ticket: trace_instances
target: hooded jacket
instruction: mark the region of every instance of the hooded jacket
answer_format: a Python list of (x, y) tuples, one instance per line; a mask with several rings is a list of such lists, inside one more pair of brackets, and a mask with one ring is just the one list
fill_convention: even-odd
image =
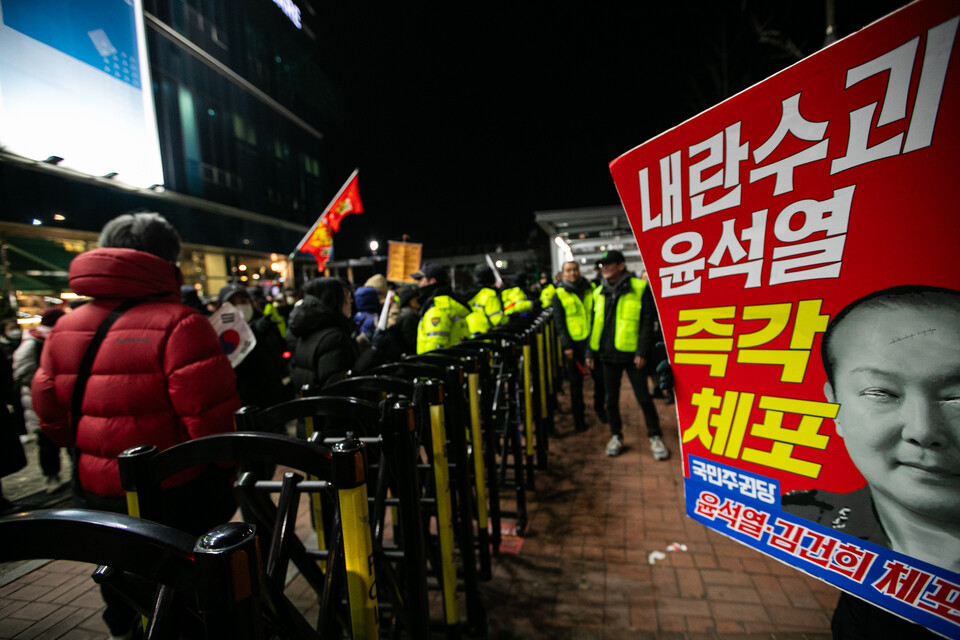
[(354, 365), (359, 355), (358, 347), (352, 336), (353, 326), (351, 320), (343, 316), (339, 310), (333, 310), (314, 296), (308, 295), (291, 312), (288, 326), (289, 332), (298, 338), (291, 363), (291, 378), (294, 390), (298, 392), (303, 385), (308, 384), (317, 389), (343, 378)]
[[(42, 429), (57, 446), (78, 448), (77, 470), (82, 489), (106, 498), (122, 495), (116, 456), (131, 447), (153, 444), (162, 450), (192, 439), (233, 430), (233, 412), (241, 406), (235, 388), (234, 373), (207, 318), (180, 303), (181, 272), (170, 263), (151, 254), (130, 249), (100, 248), (77, 256), (70, 265), (69, 283), (75, 292), (95, 299), (60, 319), (47, 338), (32, 386), (33, 403)], [(111, 327), (97, 353), (85, 391), (76, 434), (72, 433), (70, 412), (73, 390), (81, 359), (98, 326), (115, 307), (130, 298), (143, 298), (144, 302), (124, 312)], [(169, 478), (163, 487), (180, 486), (199, 475), (203, 469), (193, 469)]]
[(377, 326), (381, 306), (378, 292), (374, 287), (364, 286), (357, 289), (354, 294), (354, 301), (358, 311), (354, 316), (353, 321), (358, 331), (368, 338), (372, 338)]

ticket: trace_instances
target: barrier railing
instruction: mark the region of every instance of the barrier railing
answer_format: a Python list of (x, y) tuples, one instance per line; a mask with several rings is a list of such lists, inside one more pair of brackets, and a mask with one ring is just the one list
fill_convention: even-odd
[[(334, 445), (345, 437), (364, 442), (369, 460), (367, 490), (368, 511), (373, 547), (372, 556), (376, 571), (382, 622), (390, 633), (402, 631), (415, 638), (428, 634), (429, 614), (426, 591), (425, 564), (425, 539), (420, 500), (414, 415), (409, 400), (403, 400), (397, 391), (413, 397), (414, 383), (397, 378), (369, 377), (365, 380), (351, 379), (343, 382), (352, 386), (354, 393), (379, 399), (388, 393), (387, 400), (377, 403), (353, 397), (317, 396), (291, 401), (257, 413), (251, 428), (268, 429), (299, 416), (307, 423), (317, 441), (327, 445)], [(393, 538), (385, 543), (388, 509), (392, 526)], [(312, 554), (322, 558), (322, 553)]]
[[(474, 357), (477, 361), (476, 374), (470, 374), (476, 378), (476, 390), (470, 389), (471, 405), (471, 442), (475, 467), (482, 459), (483, 470), (482, 477), (479, 469), (475, 470), (478, 493), (477, 505), (479, 518), (484, 518), (479, 512), (485, 508), (487, 517), (478, 523), (482, 529), (490, 529), (489, 542), (492, 554), (497, 555), (502, 540), (501, 531), (501, 510), (499, 488), (497, 480), (497, 451), (499, 436), (494, 426), (493, 415), (494, 391), (496, 380), (495, 348), (490, 343), (462, 343), (457, 346), (438, 350), (438, 352), (463, 357)], [(491, 577), (490, 568), (484, 566), (484, 557), (481, 556), (481, 578), (488, 581)], [(480, 430), (479, 439), (474, 431), (475, 417)], [(474, 413), (474, 397), (476, 401), (476, 417)], [(484, 546), (483, 541), (479, 541), (480, 548)], [(482, 455), (478, 455), (477, 450), (482, 451)], [(485, 505), (482, 497), (487, 497)], [(484, 487), (483, 496), (479, 493)]]
[[(192, 634), (226, 612), (246, 621), (245, 628), (229, 637), (353, 638), (371, 640), (380, 636), (426, 638), (436, 626), (449, 639), (490, 630), (477, 583), (492, 577), (492, 559), (501, 544), (501, 518), (515, 516), (519, 535), (527, 530), (527, 491), (535, 489), (535, 471), (546, 467), (558, 391), (562, 389), (561, 360), (552, 313), (523, 318), (459, 345), (384, 365), (364, 375), (348, 377), (312, 395), (265, 409), (243, 408), (236, 416), (238, 432), (199, 439), (159, 452), (152, 448), (136, 448), (121, 456), (121, 471), (131, 513), (141, 516), (145, 527), (164, 520), (160, 483), (166, 478), (198, 465), (238, 463), (242, 472), (236, 486), (249, 531), (259, 530), (264, 552), (246, 556), (257, 575), (256, 597), (246, 596), (241, 611), (216, 603), (193, 606), (190, 592)], [(149, 571), (137, 582), (118, 563), (106, 562), (96, 577), (105, 587), (128, 588), (130, 599), (149, 616), (148, 637), (163, 637), (171, 623), (163, 613), (182, 595), (179, 583), (167, 585)], [(288, 567), (292, 562), (317, 594), (319, 610), (315, 626), (306, 620), (283, 594)], [(301, 495), (307, 493), (317, 545), (309, 550), (294, 532)], [(439, 588), (442, 596), (440, 619), (431, 622), (428, 588)], [(516, 512), (503, 511), (499, 502), (503, 488), (516, 490)], [(300, 425), (300, 438), (272, 434), (296, 419)], [(277, 465), (291, 469), (275, 480), (261, 475)], [(181, 531), (176, 544), (187, 544)]]
[[(148, 640), (179, 637), (181, 631), (192, 637), (210, 640), (259, 640), (264, 637), (260, 611), (261, 578), (256, 528), (244, 523), (226, 523), (197, 538), (171, 527), (126, 515), (79, 509), (56, 509), (23, 513), (0, 519), (0, 561), (36, 559), (62, 559), (113, 567), (117, 573), (127, 572), (149, 582), (153, 587), (151, 597), (138, 608), (141, 614), (150, 614), (144, 637)], [(175, 605), (178, 601), (191, 608), (197, 618), (184, 618)]]
[[(523, 414), (520, 403), (522, 358), (521, 353), (521, 340), (511, 333), (500, 337), (489, 335), (459, 344), (458, 348), (480, 348), (492, 351), (489, 399), (482, 406), (489, 417), (490, 459), (488, 463), (492, 486), (496, 487), (498, 509), (494, 512), (493, 531), (494, 550), (500, 546), (500, 524), (502, 518), (514, 518), (517, 532), (522, 536), (527, 524), (526, 489), (522, 436)], [(500, 489), (514, 489), (515, 511), (506, 510), (499, 504)]]
[[(338, 584), (330, 575), (346, 571), (341, 562), (358, 562), (348, 554), (369, 546), (370, 531), (368, 521), (358, 525), (348, 518), (359, 517), (358, 512), (336, 513), (327, 537), (344, 546), (344, 555), (328, 554), (330, 568), (323, 577), (325, 608), (321, 607), (316, 629), (310, 625), (283, 593), (287, 562), (292, 557), (305, 577), (317, 571), (311, 570), (303, 544), (292, 534), (299, 502), (294, 498), (303, 492), (340, 490), (328, 481), (307, 483), (302, 476), (288, 472), (280, 483), (255, 478), (248, 471), (238, 482), (245, 517), (253, 521), (269, 541), (263, 585), (263, 612), (267, 627), (279, 634), (299, 638), (321, 638), (320, 632), (332, 632), (349, 619), (355, 638), (376, 638), (379, 632), (369, 627), (370, 621), (367, 616), (357, 617), (359, 605), (348, 597), (348, 613), (339, 609), (341, 597), (333, 598), (329, 590)], [(162, 522), (166, 517), (160, 491), (161, 481), (185, 470), (201, 465), (232, 463), (268, 462), (303, 471), (316, 477), (331, 479), (333, 472), (331, 449), (292, 437), (268, 433), (236, 432), (209, 436), (189, 441), (159, 452), (153, 447), (139, 447), (124, 452), (119, 459), (122, 485), (127, 493), (131, 511), (144, 518)], [(277, 507), (261, 494), (268, 492), (278, 492)], [(350, 536), (366, 534), (366, 543)]]
[[(450, 481), (451, 515), (457, 546), (460, 552), (462, 585), (465, 596), (468, 628), (473, 631), (486, 630), (486, 612), (480, 600), (478, 581), (479, 577), (474, 532), (474, 502), (472, 473), (467, 444), (467, 413), (462, 392), (464, 385), (464, 373), (460, 364), (448, 366), (409, 359), (375, 368), (369, 373), (391, 375), (410, 378), (429, 378), (425, 383), (440, 384), (439, 399), (431, 396), (427, 403), (429, 407), (429, 417), (425, 422), (429, 423), (433, 432), (438, 421), (443, 424), (443, 441), (437, 442), (432, 431), (429, 450), (434, 451), (439, 447), (443, 448), (444, 459), (449, 453), (446, 473), (454, 479)], [(440, 472), (434, 467), (434, 475)]]
[(466, 492), (472, 492), (469, 502), (473, 509), (469, 515), (476, 523), (476, 553), (479, 563), (478, 578), (485, 580), (491, 577), (490, 542), (486, 482), (486, 472), (483, 455), (484, 445), (480, 415), (480, 361), (473, 355), (464, 356), (436, 351), (410, 358), (410, 362), (424, 362), (446, 367), (458, 376), (461, 384), (457, 387), (451, 387), (451, 400), (457, 423), (463, 424), (466, 450), (467, 473), (462, 474), (470, 479), (470, 489), (464, 488)]

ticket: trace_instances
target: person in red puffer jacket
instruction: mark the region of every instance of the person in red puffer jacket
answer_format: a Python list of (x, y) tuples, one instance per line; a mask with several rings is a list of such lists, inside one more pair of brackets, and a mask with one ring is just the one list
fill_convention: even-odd
[[(233, 430), (233, 412), (241, 406), (232, 369), (207, 318), (180, 302), (181, 273), (178, 264), (181, 237), (159, 213), (124, 214), (107, 223), (100, 234), (100, 248), (78, 255), (70, 265), (69, 282), (74, 292), (94, 299), (61, 319), (48, 335), (32, 386), (32, 400), (43, 431), (56, 445), (75, 448), (74, 494), (76, 506), (126, 513), (120, 481), (117, 458), (127, 448), (153, 444), (161, 450), (192, 439)], [(230, 471), (217, 467), (189, 470), (170, 478), (164, 486), (165, 511), (177, 517), (167, 523), (197, 536), (232, 517), (236, 507), (232, 493)], [(122, 313), (109, 330), (94, 360), (83, 397), (75, 434), (70, 416), (74, 385), (84, 353), (100, 323), (115, 308), (134, 297), (143, 301)], [(114, 637), (125, 637), (137, 616), (108, 597), (104, 617)]]

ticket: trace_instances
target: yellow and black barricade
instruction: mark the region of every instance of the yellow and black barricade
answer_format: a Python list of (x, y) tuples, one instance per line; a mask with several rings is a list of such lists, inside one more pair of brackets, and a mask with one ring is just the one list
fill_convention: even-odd
[(423, 525), (418, 467), (419, 447), (416, 440), (416, 425), (414, 412), (408, 400), (400, 400), (390, 403), (383, 433), (384, 455), (390, 458), (396, 473), (397, 496), (399, 503), (399, 525), (403, 549), (402, 559), (406, 616), (410, 638), (429, 638), (429, 607), (426, 571), (427, 556), (425, 534)]
[(484, 336), (493, 343), (489, 346), (499, 355), (494, 378), (491, 382), (491, 400), (484, 405), (488, 407), (491, 432), (496, 442), (491, 446), (492, 456), (499, 454), (499, 460), (494, 459), (490, 466), (494, 469), (492, 485), (501, 488), (514, 488), (516, 508), (513, 512), (499, 507), (494, 515), (494, 548), (499, 547), (501, 518), (514, 518), (517, 534), (522, 535), (527, 525), (526, 491), (527, 483), (524, 474), (524, 453), (523, 436), (525, 432), (525, 399), (524, 351), (527, 341), (525, 332), (512, 326), (493, 330)]
[(542, 469), (546, 468), (546, 462), (548, 442), (548, 428), (549, 410), (548, 405), (549, 387), (547, 380), (547, 351), (545, 347), (546, 335), (545, 324), (542, 317), (535, 323), (537, 347), (537, 369), (538, 375), (537, 394), (539, 402), (539, 410), (536, 422), (536, 445), (537, 468)]
[(456, 566), (454, 560), (454, 528), (449, 477), (449, 466), (446, 447), (447, 438), (443, 407), (444, 385), (429, 380), (426, 389), (430, 420), (431, 461), (434, 477), (438, 542), (440, 551), (440, 570), (438, 575), (443, 593), (444, 621), (448, 637), (459, 637), (459, 603), (456, 590)]
[[(440, 354), (423, 354), (373, 369), (369, 373), (429, 378), (423, 384), (443, 382), (443, 390), (440, 409), (443, 419), (448, 448), (445, 452), (450, 466), (448, 473), (449, 489), (455, 493), (455, 501), (451, 501), (452, 517), (456, 545), (461, 559), (460, 574), (466, 602), (467, 624), (473, 630), (486, 630), (486, 615), (480, 600), (474, 527), (475, 512), (472, 474), (466, 438), (469, 418), (466, 398), (464, 393), (465, 381), (463, 363), (457, 358)], [(456, 363), (445, 367), (448, 360)]]
[[(468, 372), (467, 376), (470, 414), (470, 438), (473, 451), (474, 477), (475, 483), (478, 532), (478, 540), (480, 549), (489, 548), (489, 541), (487, 533), (489, 524), (487, 506), (486, 476), (484, 461), (484, 439), (482, 433), (480, 398), (480, 382), (479, 361), (470, 358), (473, 370)], [(489, 560), (487, 558), (487, 566), (480, 569), (487, 577), (490, 573)], [(484, 558), (489, 556), (481, 555), (481, 565)]]
[[(457, 446), (452, 456), (455, 465), (465, 462), (463, 473), (458, 470), (455, 486), (464, 481), (470, 483), (456, 494), (461, 497), (460, 503), (471, 508), (460, 508), (461, 518), (469, 527), (461, 526), (462, 546), (469, 546), (476, 549), (476, 557), (479, 561), (478, 579), (489, 579), (491, 575), (490, 541), (483, 431), (481, 420), (480, 393), (480, 358), (474, 353), (467, 353), (453, 349), (443, 349), (412, 358), (416, 361), (434, 362), (448, 365), (445, 373), (453, 391), (448, 396), (450, 413), (457, 418), (457, 423), (463, 422), (464, 434), (462, 438), (448, 432), (449, 440)], [(465, 567), (464, 580), (475, 580), (470, 568)], [(472, 521), (476, 521), (476, 542), (474, 542)], [(469, 602), (473, 597), (471, 589), (466, 589)], [(465, 562), (471, 562), (472, 554), (463, 557)]]
[[(194, 548), (199, 583), (219, 586), (198, 590), (196, 603), (209, 637), (236, 638), (261, 638), (263, 624), (259, 602), (262, 577), (262, 561), (255, 527), (247, 523), (231, 522), (220, 526), (199, 537)], [(153, 630), (148, 627), (146, 637), (155, 637)], [(158, 623), (155, 617), (150, 623)]]
[[(260, 577), (256, 528), (244, 523), (225, 523), (199, 536), (194, 536), (165, 525), (123, 514), (85, 509), (69, 508), (23, 512), (0, 519), (0, 562), (32, 560), (65, 560), (100, 565), (94, 577), (107, 589), (122, 589), (117, 592), (131, 606), (151, 613), (146, 637), (161, 638), (188, 637), (209, 640), (262, 640), (264, 636), (260, 603)], [(140, 584), (153, 584), (158, 588), (132, 589), (111, 582), (108, 573), (121, 577), (126, 573), (136, 575)], [(190, 608), (188, 615), (180, 615), (184, 607)]]
[(535, 340), (534, 333), (531, 329), (524, 332), (523, 357), (523, 386), (524, 408), (523, 412), (526, 483), (531, 490), (535, 489), (534, 470), (534, 463), (535, 443), (534, 439), (535, 415), (535, 392), (534, 363), (533, 359), (535, 351), (532, 344)]
[(332, 480), (337, 492), (342, 534), (344, 568), (346, 576), (352, 640), (379, 640), (379, 613), (372, 541), (367, 497), (365, 444), (355, 439), (349, 438), (335, 444), (332, 448)]
[[(330, 450), (295, 438), (270, 433), (235, 432), (208, 436), (188, 441), (160, 452), (154, 447), (138, 447), (124, 452), (118, 459), (122, 486), (127, 493), (128, 509), (141, 517), (166, 522), (181, 520), (180, 514), (174, 511), (165, 512), (172, 507), (161, 498), (160, 489), (163, 480), (191, 468), (226, 463), (280, 464), (317, 474), (322, 468), (327, 476), (330, 468)], [(257, 574), (265, 576), (258, 594), (262, 601), (264, 620), (273, 633), (306, 639), (319, 639), (317, 632), (283, 594), (286, 562), (293, 556), (301, 568), (316, 567), (312, 562), (306, 563), (299, 545), (300, 555), (295, 555), (298, 548), (290, 535), (296, 518), (296, 501), (293, 496), (300, 491), (302, 477), (291, 473), (281, 484), (263, 480), (263, 485), (282, 485), (279, 510), (265, 497), (269, 513), (265, 518), (262, 503), (243, 503), (243, 517), (252, 517), (269, 542), (268, 571), (263, 570), (259, 550), (255, 556), (244, 556), (246, 563), (256, 563)], [(252, 478), (254, 473), (245, 473), (235, 486), (241, 486), (246, 478)], [(255, 485), (258, 490), (261, 482), (247, 482), (247, 486)]]
[[(479, 418), (481, 430), (485, 485), (488, 527), (490, 534), (488, 542), (493, 553), (497, 554), (502, 541), (501, 526), (501, 512), (497, 466), (497, 452), (501, 435), (495, 425), (494, 406), (497, 396), (497, 387), (504, 365), (504, 361), (513, 347), (496, 341), (485, 340), (474, 340), (443, 351), (472, 356), (478, 360), (478, 378)], [(483, 580), (489, 580), (492, 574), (484, 570), (484, 559), (481, 555), (481, 571)], [(478, 542), (482, 549), (484, 542), (481, 538)]]

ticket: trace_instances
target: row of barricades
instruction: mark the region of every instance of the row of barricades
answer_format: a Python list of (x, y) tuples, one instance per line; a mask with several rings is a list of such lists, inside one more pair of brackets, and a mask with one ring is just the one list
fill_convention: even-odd
[[(491, 579), (493, 558), (499, 553), (502, 520), (511, 518), (521, 536), (527, 528), (527, 492), (534, 489), (536, 470), (545, 468), (556, 396), (561, 383), (559, 346), (549, 310), (537, 316), (514, 319), (506, 326), (459, 345), (387, 364), (360, 376), (350, 376), (314, 395), (306, 388), (302, 398), (264, 409), (245, 407), (235, 414), (237, 432), (198, 439), (161, 451), (146, 446), (128, 450), (120, 458), (121, 481), (127, 494), (129, 517), (81, 510), (41, 511), (0, 519), (0, 557), (5, 560), (54, 556), (99, 564), (93, 579), (121, 596), (144, 616), (145, 637), (352, 639), (457, 637), (490, 634), (493, 630), (480, 594), (480, 582)], [(240, 465), (236, 487), (242, 520), (219, 527), (198, 539), (159, 523), (171, 521), (161, 498), (161, 482), (197, 465)], [(290, 563), (317, 594), (318, 618), (309, 621), (284, 593)], [(303, 495), (307, 495), (314, 535), (308, 544), (297, 536), (295, 526)], [(515, 510), (501, 509), (501, 497), (513, 490)], [(279, 435), (296, 420), (299, 436)], [(439, 607), (431, 605), (430, 591), (439, 592)], [(29, 545), (4, 542), (29, 538)], [(275, 466), (285, 470), (275, 481)]]

